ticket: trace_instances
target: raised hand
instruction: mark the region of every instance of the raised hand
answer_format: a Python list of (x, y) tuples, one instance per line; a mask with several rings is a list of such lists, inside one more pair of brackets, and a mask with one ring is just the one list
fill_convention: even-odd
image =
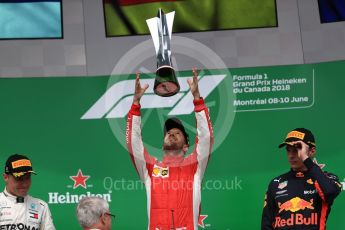
[(299, 158), (303, 161), (309, 157), (309, 146), (302, 141), (296, 141), (292, 143), (291, 143), (296, 149), (298, 154), (298, 158)]
[(135, 85), (135, 89), (133, 99), (133, 104), (138, 104), (136, 105), (140, 104), (140, 100), (143, 95), (149, 86), (150, 85), (146, 84), (142, 87), (141, 88), (140, 78), (140, 74), (138, 71), (136, 74)]
[(198, 85), (198, 73), (196, 68), (195, 67), (192, 69), (193, 73), (193, 77), (192, 79), (188, 79), (187, 82), (190, 88), (192, 94), (194, 98), (195, 99), (199, 99), (200, 97), (200, 95)]

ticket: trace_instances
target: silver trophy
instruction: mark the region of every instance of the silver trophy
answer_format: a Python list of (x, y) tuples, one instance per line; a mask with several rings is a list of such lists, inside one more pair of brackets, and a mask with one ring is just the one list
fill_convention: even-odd
[(163, 97), (167, 97), (172, 96), (179, 92), (180, 86), (176, 77), (175, 72), (172, 66), (171, 59), (171, 53), (170, 42), (172, 33), (172, 29), (175, 11), (165, 14), (160, 8), (156, 17), (146, 20), (148, 26), (150, 31), (156, 52), (157, 62), (156, 79), (155, 77), (154, 90), (155, 94)]

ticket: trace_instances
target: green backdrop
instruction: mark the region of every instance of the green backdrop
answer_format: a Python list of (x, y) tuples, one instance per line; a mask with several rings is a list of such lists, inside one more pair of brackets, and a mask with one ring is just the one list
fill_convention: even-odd
[[(345, 174), (344, 170), (345, 152), (343, 141), (345, 126), (344, 90), (345, 80), (344, 75), (345, 61), (316, 64), (201, 71), (202, 81), (209, 82), (201, 88), (203, 94), (209, 85), (209, 93), (205, 98), (213, 120), (216, 143), (205, 175), (202, 196), (202, 214), (208, 216), (204, 220), (204, 229), (234, 229), (238, 230), (259, 229), (264, 196), (268, 184), (271, 179), (289, 170), (289, 166), (284, 151), (277, 148), (278, 144), (283, 140), (287, 132), (296, 127), (305, 127), (311, 129), (316, 137), (318, 162), (326, 164), (324, 169), (336, 173), (344, 183)], [(79, 229), (74, 212), (77, 199), (84, 194), (96, 194), (109, 200), (112, 213), (117, 215), (112, 229), (146, 229), (147, 222), (145, 189), (140, 182), (124, 146), (125, 140), (125, 119), (119, 111), (125, 111), (130, 104), (133, 75), (115, 76), (40, 78), (0, 78), (0, 164), (4, 165), (6, 158), (13, 153), (21, 153), (29, 156), (38, 175), (33, 177), (33, 183), (30, 194), (48, 201), (57, 229)], [(162, 124), (170, 112), (182, 106), (180, 102), (187, 96), (187, 90), (182, 88), (180, 98), (173, 102), (160, 104), (152, 100), (153, 104), (164, 108), (153, 108), (143, 109), (143, 139), (152, 154), (159, 157), (162, 140)], [(342, 193), (334, 203), (328, 222), (328, 230), (345, 229), (345, 222), (343, 218), (345, 197)], [(191, 136), (195, 135), (193, 114), (181, 114), (177, 116), (184, 121)], [(84, 115), (96, 104), (101, 105), (99, 114)], [(76, 176), (79, 169), (82, 174), (89, 177), (84, 181), (73, 180), (72, 176)], [(178, 72), (181, 81), (192, 74), (188, 72)], [(108, 94), (115, 85), (119, 88), (112, 94)], [(103, 104), (99, 100), (103, 95), (107, 95)], [(218, 85), (214, 79), (221, 79)], [(143, 75), (147, 79), (153, 76)]]

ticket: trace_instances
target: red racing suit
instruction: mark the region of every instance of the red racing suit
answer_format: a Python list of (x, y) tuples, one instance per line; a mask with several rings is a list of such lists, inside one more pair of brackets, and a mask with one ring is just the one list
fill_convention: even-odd
[(268, 188), (266, 195), (262, 218), (261, 229), (265, 230), (282, 229), (286, 230), (290, 229), (299, 230), (325, 230), (327, 218), (334, 200), (341, 191), (341, 186), (338, 180), (338, 177), (333, 174), (322, 171), (318, 165), (313, 162), (309, 157), (303, 163), (309, 169), (305, 172), (300, 172), (290, 171), (272, 180)]
[(144, 147), (141, 135), (141, 128), (140, 105), (133, 104), (128, 114), (126, 136), (126, 140), (131, 159), (141, 179), (145, 185), (147, 198), (147, 204), (149, 220), (148, 227), (149, 230), (197, 230), (201, 199), (201, 186), (202, 180), (210, 155), (213, 142), (213, 132), (208, 110), (202, 98), (194, 101), (197, 129), (197, 134), (194, 151), (186, 157), (169, 157), (165, 156), (161, 163), (148, 153)]

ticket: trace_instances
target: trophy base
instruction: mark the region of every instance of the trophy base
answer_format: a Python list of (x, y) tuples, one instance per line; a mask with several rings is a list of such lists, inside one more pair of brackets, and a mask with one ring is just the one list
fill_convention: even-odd
[(154, 90), (155, 94), (156, 94), (163, 97), (169, 97), (174, 95), (179, 92), (180, 88), (177, 78), (176, 78), (174, 69), (170, 66), (162, 66), (156, 70), (156, 77), (154, 85)]
[(155, 94), (156, 94), (163, 97), (169, 97), (174, 95), (179, 92), (179, 86), (175, 84), (177, 83), (171, 82), (164, 82), (157, 84), (155, 88), (154, 89)]

